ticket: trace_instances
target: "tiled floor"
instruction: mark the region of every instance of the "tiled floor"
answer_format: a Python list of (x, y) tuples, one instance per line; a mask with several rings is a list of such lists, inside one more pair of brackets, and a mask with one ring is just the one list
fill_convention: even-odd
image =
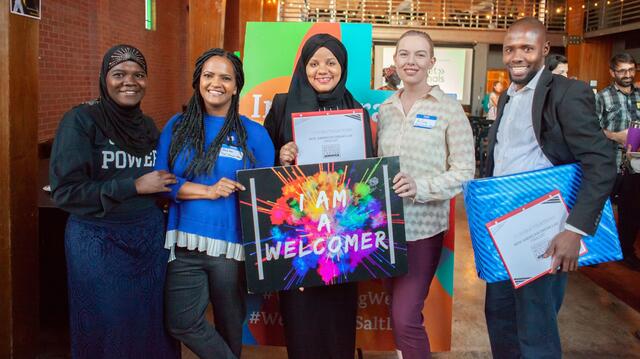
[[(560, 323), (564, 354), (567, 359), (600, 358), (640, 358), (640, 340), (633, 335), (640, 327), (640, 303), (635, 302), (640, 298), (640, 273), (631, 271), (619, 264), (611, 263), (596, 268), (597, 276), (591, 268), (582, 271), (604, 283), (615, 292), (626, 291), (631, 295), (622, 295), (626, 301), (634, 306), (636, 310), (595, 283), (580, 272), (571, 274), (563, 308), (560, 314)], [(434, 358), (490, 358), (490, 352), (483, 312), (484, 300), (484, 282), (478, 279), (475, 272), (464, 208), (460, 199), (457, 208), (455, 277), (454, 286), (453, 329), (452, 348), (451, 352), (434, 354)], [(246, 346), (243, 353), (243, 358), (252, 359), (264, 358), (273, 359), (286, 359), (286, 350), (280, 347), (260, 347)], [(66, 357), (68, 349), (54, 344), (46, 348), (41, 358), (57, 358)], [(387, 359), (396, 358), (393, 352), (364, 352), (364, 359)], [(53, 341), (66, 341), (64, 333), (52, 333)], [(197, 358), (185, 348), (183, 352), (183, 358)]]
[(596, 283), (611, 293), (636, 310), (640, 312), (640, 271), (631, 270), (620, 262), (614, 262), (610, 263), (605, 263), (592, 267), (582, 269), (582, 273)]

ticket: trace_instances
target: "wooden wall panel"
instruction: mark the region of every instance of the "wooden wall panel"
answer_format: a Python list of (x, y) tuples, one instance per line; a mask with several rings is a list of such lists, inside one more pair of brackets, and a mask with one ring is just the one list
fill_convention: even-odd
[(224, 47), (225, 29), (226, 0), (189, 0), (188, 34), (189, 73), (192, 73), (195, 61), (203, 52), (211, 48), (218, 47)]
[(225, 24), (224, 35), (224, 48), (229, 51), (238, 51), (242, 49), (239, 46), (240, 34), (239, 36), (240, 30), (239, 24), (240, 14), (239, 16), (240, 8), (240, 1), (229, 1), (226, 6)]
[(277, 0), (240, 0), (227, 4), (226, 21), (230, 25), (225, 28), (225, 49), (232, 51), (244, 51), (244, 43), (246, 31), (246, 26), (247, 22), (273, 22), (277, 21)]
[(608, 37), (602, 37), (583, 40), (584, 30), (584, 11), (582, 8), (585, 2), (584, 0), (569, 0), (566, 6), (570, 7), (567, 18), (567, 36), (571, 37), (583, 39), (579, 44), (567, 44), (567, 56), (569, 64), (569, 76), (574, 76), (583, 81), (598, 80), (598, 91), (610, 84), (610, 78), (608, 62), (612, 54), (612, 48), (613, 40)]
[(11, 14), (3, 10), (0, 14), (0, 169), (0, 284), (0, 358), (35, 358), (38, 347), (39, 314), (38, 301), (37, 183), (38, 83), (38, 39), (39, 21)]
[(264, 0), (263, 12), (261, 21), (268, 22), (273, 22), (277, 21), (277, 19), (278, 13), (277, 15), (278, 7), (278, 1), (274, 0)]
[(600, 90), (607, 86), (611, 83), (611, 77), (609, 71), (609, 60), (612, 55), (612, 41), (606, 38), (604, 39), (591, 39), (585, 42), (580, 45), (579, 63), (578, 70), (575, 76), (584, 81), (597, 80), (597, 89)]
[(240, 49), (244, 50), (244, 42), (246, 30), (246, 23), (250, 21), (263, 21), (262, 19), (264, 0), (239, 0), (240, 7), (239, 18), (239, 39), (238, 43), (240, 47)]
[[(12, 310), (11, 265), (10, 210), (9, 206), (0, 205), (0, 358), (9, 358), (12, 351)], [(10, 118), (9, 109), (9, 34), (9, 12), (0, 10), (0, 166), (9, 163), (9, 144), (6, 140), (9, 136), (9, 128), (6, 122)], [(9, 194), (9, 177), (4, 174), (8, 172), (4, 170), (0, 176), (0, 201), (5, 202)]]

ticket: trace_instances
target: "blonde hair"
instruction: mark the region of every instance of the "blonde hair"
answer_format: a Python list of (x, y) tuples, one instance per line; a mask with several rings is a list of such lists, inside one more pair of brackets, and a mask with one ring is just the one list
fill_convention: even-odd
[(397, 47), (400, 41), (404, 38), (410, 36), (418, 36), (424, 38), (428, 43), (430, 47), (430, 51), (429, 52), (431, 57), (435, 56), (434, 55), (434, 45), (433, 41), (429, 35), (426, 32), (417, 30), (409, 30), (405, 32), (404, 32), (397, 41), (396, 44), (396, 55), (397, 53)]

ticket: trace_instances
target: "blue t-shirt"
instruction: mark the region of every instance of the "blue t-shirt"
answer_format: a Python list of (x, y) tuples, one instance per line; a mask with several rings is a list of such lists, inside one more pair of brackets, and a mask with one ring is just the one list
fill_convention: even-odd
[[(238, 200), (235, 192), (227, 198), (222, 197), (215, 200), (204, 199), (188, 200), (178, 200), (177, 194), (181, 186), (187, 181), (205, 185), (212, 185), (216, 183), (223, 177), (236, 181), (236, 171), (241, 169), (269, 167), (273, 166), (275, 155), (273, 144), (265, 128), (259, 124), (243, 116), (240, 117), (247, 133), (247, 146), (253, 154), (257, 162), (252, 166), (248, 158), (243, 162), (242, 147), (225, 144), (221, 149), (212, 173), (188, 179), (184, 177), (189, 160), (184, 161), (185, 151), (178, 157), (172, 170), (169, 165), (169, 151), (174, 125), (183, 118), (180, 113), (170, 119), (163, 130), (159, 139), (155, 169), (171, 172), (177, 176), (177, 184), (169, 186), (172, 190), (169, 194), (172, 200), (170, 206), (167, 227), (167, 231), (176, 230), (183, 232), (226, 241), (232, 243), (241, 243), (241, 230), (239, 216)], [(223, 117), (205, 115), (204, 121), (205, 135), (205, 148), (208, 148), (223, 126), (225, 118)], [(236, 143), (237, 137), (233, 132), (230, 137), (231, 143)]]

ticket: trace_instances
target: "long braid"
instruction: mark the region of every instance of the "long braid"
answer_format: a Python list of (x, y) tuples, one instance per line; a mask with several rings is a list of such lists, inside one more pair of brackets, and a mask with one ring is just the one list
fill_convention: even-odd
[[(246, 167), (247, 156), (252, 165), (255, 164), (255, 157), (252, 152), (247, 146), (247, 135), (246, 130), (239, 115), (239, 95), (244, 84), (244, 75), (242, 67), (242, 63), (238, 57), (222, 49), (216, 48), (207, 51), (197, 59), (194, 71), (192, 85), (194, 92), (188, 104), (186, 111), (182, 114), (182, 118), (174, 127), (169, 154), (170, 166), (174, 167), (176, 161), (180, 156), (184, 160), (192, 158), (185, 171), (185, 177), (189, 177), (207, 174), (212, 172), (223, 144), (227, 142), (231, 133), (235, 133), (237, 139), (235, 145), (239, 145), (246, 157), (243, 157), (243, 167)], [(206, 61), (213, 56), (224, 56), (233, 64), (237, 91), (232, 97), (230, 106), (225, 118), (225, 122), (217, 135), (205, 152), (204, 113), (203, 99), (200, 93), (199, 84), (203, 66)]]

